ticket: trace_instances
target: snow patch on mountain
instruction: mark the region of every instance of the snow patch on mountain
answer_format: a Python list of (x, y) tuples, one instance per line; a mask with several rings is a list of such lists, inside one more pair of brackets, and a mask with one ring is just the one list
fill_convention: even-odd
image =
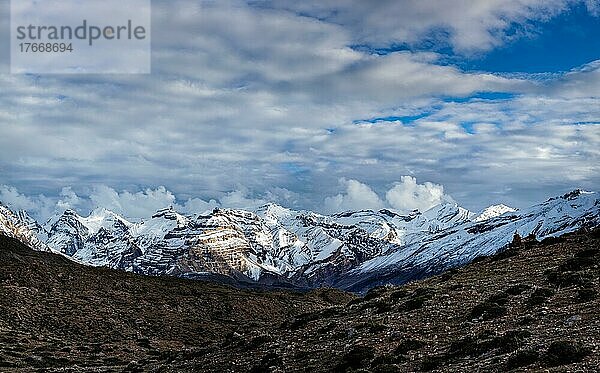
[(52, 218), (43, 228), (24, 212), (14, 213), (0, 204), (0, 233), (20, 238), (39, 250), (53, 250), (81, 263), (120, 269), (151, 275), (170, 275), (187, 277), (211, 273), (258, 281), (264, 278), (277, 278), (305, 286), (344, 286), (344, 278), (362, 278), (412, 270), (433, 273), (468, 262), (478, 256), (492, 254), (507, 246), (516, 231), (522, 236), (534, 235), (539, 239), (599, 225), (600, 205), (597, 194), (578, 190), (523, 210), (516, 210), (504, 205), (491, 206), (477, 215), (451, 202), (442, 203), (422, 213), (416, 210), (407, 214), (387, 209), (376, 211), (371, 210), (349, 211), (331, 215), (323, 215), (308, 211), (296, 211), (274, 204), (268, 204), (251, 211), (217, 208), (208, 213), (183, 215), (171, 207), (159, 210), (148, 219), (132, 222), (106, 209), (97, 209), (84, 218), (71, 209)]
[(488, 207), (481, 212), (473, 221), (479, 222), (483, 221), (503, 215), (503, 214), (517, 211), (516, 209), (503, 204), (499, 204), (497, 205), (493, 205)]
[(515, 211), (481, 221), (469, 221), (464, 224), (426, 237), (421, 241), (399, 248), (392, 252), (365, 262), (352, 271), (354, 274), (378, 271), (392, 267), (401, 268), (411, 268), (418, 267), (430, 269), (433, 271), (466, 263), (478, 256), (491, 255), (508, 246), (515, 232), (523, 237), (532, 235), (539, 239), (565, 234), (586, 227), (594, 227), (600, 225), (600, 200), (596, 193), (574, 191), (563, 196), (555, 198), (521, 211)]
[(12, 212), (9, 208), (0, 202), (0, 234), (17, 239), (33, 249), (40, 251), (52, 251), (44, 242), (47, 238), (47, 235), (44, 229), (26, 212), (22, 210), (16, 213)]

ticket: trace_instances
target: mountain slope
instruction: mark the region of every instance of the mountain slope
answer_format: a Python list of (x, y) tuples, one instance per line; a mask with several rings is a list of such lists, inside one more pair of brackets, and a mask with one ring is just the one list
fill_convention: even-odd
[[(0, 235), (0, 337), (0, 371), (69, 367), (78, 371), (99, 371), (123, 369), (132, 361), (167, 362), (179, 353), (224, 340), (229, 333), (253, 329), (268, 329), (282, 322), (287, 317), (336, 304), (343, 304), (354, 297), (335, 290), (322, 290), (306, 293), (248, 290), (242, 290), (210, 282), (186, 280), (170, 277), (151, 277), (103, 268), (80, 265), (60, 255), (33, 251), (17, 240)], [(196, 350), (191, 356), (202, 356)]]
[(473, 220), (477, 222), (483, 221), (508, 213), (518, 211), (511, 207), (507, 206), (503, 204), (498, 205), (494, 205), (490, 206), (485, 209)]
[(49, 247), (42, 241), (47, 239), (47, 235), (43, 228), (32, 218), (24, 211), (19, 211), (18, 213), (14, 213), (7, 207), (0, 202), (0, 235), (15, 238), (22, 242), (26, 245), (40, 251), (51, 251)]
[[(444, 203), (422, 213), (416, 211), (404, 215), (390, 210), (372, 211), (349, 211), (327, 216), (308, 211), (295, 211), (270, 203), (254, 211), (230, 209), (217, 209), (206, 215), (200, 214), (185, 216), (170, 208), (157, 211), (152, 217), (133, 223), (106, 209), (97, 209), (85, 218), (70, 209), (55, 217), (43, 229), (29, 218), (19, 231), (28, 238), (23, 241), (28, 243), (37, 237), (47, 237), (46, 243), (52, 249), (82, 263), (120, 269), (148, 275), (168, 275), (191, 278), (202, 278), (215, 274), (227, 276), (236, 281), (306, 287), (332, 286), (362, 293), (374, 286), (386, 283), (398, 284), (438, 273), (444, 270), (465, 264), (479, 256), (492, 254), (504, 248), (515, 231), (524, 237), (532, 234), (540, 239), (600, 224), (600, 202), (597, 194), (577, 190), (521, 211), (502, 205), (492, 206), (477, 215), (453, 203)], [(16, 219), (10, 210), (4, 209), (9, 222)]]
[(510, 212), (494, 218), (464, 224), (428, 237), (422, 241), (363, 263), (356, 269), (350, 272), (341, 280), (346, 283), (338, 287), (359, 290), (387, 283), (400, 283), (438, 273), (453, 267), (463, 265), (480, 256), (486, 256), (494, 254), (507, 246), (515, 232), (524, 237), (531, 235), (539, 239), (557, 236), (583, 228), (592, 228), (600, 225), (600, 200), (595, 193), (589, 193), (581, 191), (575, 191), (556, 198), (552, 198), (543, 203), (521, 211)]
[(373, 289), (363, 298), (332, 290), (321, 290), (304, 293), (285, 291), (247, 291), (204, 282), (165, 277), (151, 277), (107, 269), (80, 265), (55, 254), (32, 251), (15, 239), (0, 237), (0, 370), (10, 372), (35, 370), (64, 371), (283, 372), (340, 372), (364, 369), (375, 372), (416, 371), (460, 372), (469, 371), (507, 371), (514, 369), (561, 371), (597, 371), (600, 367), (600, 301), (597, 290), (600, 286), (600, 232), (596, 230), (547, 239), (540, 243), (529, 240), (517, 241), (502, 253), (441, 275), (400, 287), (390, 286)]

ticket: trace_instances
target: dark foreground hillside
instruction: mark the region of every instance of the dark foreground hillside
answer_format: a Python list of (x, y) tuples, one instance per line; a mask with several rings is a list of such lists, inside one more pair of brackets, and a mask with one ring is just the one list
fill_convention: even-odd
[(600, 270), (600, 232), (596, 230), (541, 242), (522, 242), (494, 257), (484, 258), (466, 267), (401, 287), (374, 288), (363, 299), (331, 289), (308, 292), (239, 290), (219, 285), (181, 279), (147, 277), (116, 271), (81, 266), (55, 255), (30, 251), (15, 240), (0, 238), (0, 371), (27, 371), (38, 368), (43, 371), (238, 371), (242, 372), (341, 371), (403, 372), (408, 371), (507, 371), (511, 369), (541, 371), (600, 371), (600, 300), (598, 294)]

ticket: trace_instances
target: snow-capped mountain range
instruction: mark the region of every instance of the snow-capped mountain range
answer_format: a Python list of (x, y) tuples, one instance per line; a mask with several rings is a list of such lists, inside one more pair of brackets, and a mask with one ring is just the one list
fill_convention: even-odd
[(577, 190), (523, 210), (516, 210), (504, 205), (491, 206), (477, 215), (452, 203), (441, 204), (421, 213), (400, 214), (391, 210), (370, 211), (350, 211), (327, 216), (308, 211), (296, 211), (269, 203), (253, 211), (230, 209), (216, 209), (210, 213), (185, 216), (170, 208), (160, 210), (146, 220), (131, 222), (113, 212), (100, 208), (84, 218), (72, 210), (64, 211), (41, 226), (24, 211), (14, 212), (0, 203), (0, 233), (17, 238), (37, 250), (52, 251), (88, 265), (103, 266), (151, 275), (168, 275), (197, 278), (214, 274), (229, 276), (237, 281), (286, 284), (308, 287), (331, 286), (358, 291), (384, 283), (401, 283), (465, 264), (479, 256), (493, 254), (506, 247), (516, 231), (522, 236), (534, 235), (539, 239), (600, 225), (600, 200), (597, 193)]

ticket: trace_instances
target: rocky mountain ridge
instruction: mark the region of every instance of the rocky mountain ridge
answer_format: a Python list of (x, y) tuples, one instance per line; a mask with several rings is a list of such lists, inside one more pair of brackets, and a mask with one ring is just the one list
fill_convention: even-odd
[(421, 213), (400, 214), (391, 210), (370, 211), (350, 211), (327, 216), (308, 211), (296, 211), (269, 203), (253, 211), (230, 209), (215, 209), (210, 213), (185, 216), (170, 208), (159, 210), (151, 218), (136, 222), (131, 222), (115, 213), (100, 207), (84, 218), (70, 209), (41, 226), (24, 212), (14, 213), (4, 206), (0, 211), (0, 232), (19, 239), (37, 250), (53, 250), (81, 263), (118, 269), (150, 275), (166, 275), (197, 278), (214, 274), (225, 275), (242, 282), (275, 283), (306, 287), (330, 286), (361, 292), (374, 286), (390, 283), (397, 284), (438, 273), (447, 269), (466, 264), (477, 257), (494, 254), (505, 247), (515, 231), (522, 236), (534, 235), (541, 239), (600, 224), (600, 202), (597, 194), (577, 190), (520, 211), (501, 205), (492, 206), (477, 215), (455, 204), (441, 204)]

